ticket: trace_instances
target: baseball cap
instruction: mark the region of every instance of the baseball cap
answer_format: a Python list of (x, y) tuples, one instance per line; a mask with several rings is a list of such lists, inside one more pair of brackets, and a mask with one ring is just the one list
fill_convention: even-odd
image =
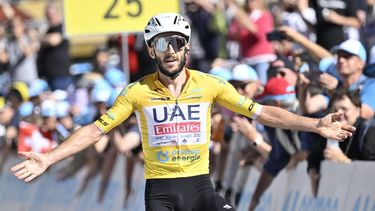
[(238, 64), (234, 66), (232, 70), (232, 76), (231, 80), (236, 81), (258, 81), (259, 79), (258, 75), (254, 69), (248, 65), (246, 64)]
[(43, 117), (55, 117), (56, 115), (56, 102), (52, 100), (46, 100), (42, 102), (41, 107), (40, 115)]
[(328, 73), (329, 74), (333, 76), (339, 80), (341, 80), (341, 78), (336, 69), (336, 65), (337, 61), (334, 57), (323, 57), (319, 62), (319, 71)]
[(126, 84), (126, 76), (124, 72), (116, 68), (109, 68), (104, 74), (104, 78), (114, 87), (121, 86), (125, 86)]
[(36, 79), (31, 82), (29, 86), (29, 97), (34, 97), (38, 96), (43, 92), (49, 90), (47, 82), (41, 79)]
[(231, 80), (232, 78), (232, 74), (230, 70), (226, 68), (222, 67), (214, 67), (216, 68), (212, 68), (209, 73), (216, 76), (221, 78), (227, 81)]
[(93, 103), (102, 102), (107, 102), (110, 98), (111, 95), (113, 91), (113, 89), (110, 84), (106, 81), (104, 80), (102, 80), (95, 84), (95, 85), (91, 92), (91, 100)]
[(366, 57), (367, 57), (365, 48), (364, 47), (358, 40), (349, 39), (336, 46), (335, 46), (330, 50), (334, 53), (336, 53), (339, 51), (344, 51), (351, 54), (358, 56), (362, 61), (366, 62)]
[(28, 101), (23, 103), (22, 103), (18, 109), (19, 113), (19, 114), (21, 117), (25, 117), (31, 115), (33, 112), (34, 107), (33, 103), (32, 103)]
[(58, 118), (62, 118), (68, 116), (70, 112), (70, 107), (71, 109), (70, 103), (67, 101), (58, 101), (56, 104), (56, 115)]
[(19, 81), (13, 83), (11, 88), (19, 92), (20, 96), (21, 96), (23, 101), (25, 102), (28, 101), (29, 97), (29, 89), (26, 83)]
[[(282, 67), (287, 68), (293, 71), (296, 71), (294, 65), (293, 61), (289, 58), (285, 56), (280, 56), (272, 62), (271, 66), (276, 67)], [(281, 66), (277, 65), (280, 63), (277, 61), (280, 61), (284, 64)]]
[(255, 98), (258, 102), (263, 103), (267, 101), (278, 100), (278, 101), (289, 100), (295, 99), (296, 97), (295, 87), (289, 84), (284, 78), (278, 77), (274, 77), (270, 79), (267, 82), (261, 95), (255, 97)]

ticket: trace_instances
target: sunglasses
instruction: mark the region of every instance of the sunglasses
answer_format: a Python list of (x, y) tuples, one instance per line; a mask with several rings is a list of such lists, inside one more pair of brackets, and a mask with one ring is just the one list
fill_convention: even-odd
[(343, 51), (339, 51), (337, 54), (339, 58), (340, 58), (340, 57), (345, 59), (349, 59), (355, 56), (354, 54), (351, 54), (347, 52)]
[(171, 45), (175, 52), (180, 51), (182, 47), (184, 47), (187, 43), (186, 39), (182, 37), (178, 36), (172, 36), (168, 37), (161, 37), (154, 40), (154, 45), (155, 49), (161, 52), (163, 52), (167, 50), (169, 45)]
[(243, 90), (247, 87), (246, 86), (251, 82), (249, 81), (246, 82), (238, 81), (233, 80), (235, 81), (230, 81), (230, 82), (235, 88), (239, 88)]

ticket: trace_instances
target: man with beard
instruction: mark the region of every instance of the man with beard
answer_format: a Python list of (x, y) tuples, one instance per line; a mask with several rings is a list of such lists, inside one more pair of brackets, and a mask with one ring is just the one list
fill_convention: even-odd
[(141, 134), (144, 159), (146, 184), (145, 197), (145, 206), (147, 210), (233, 210), (234, 208), (220, 196), (214, 190), (209, 177), (209, 164), (210, 114), (213, 103), (217, 103), (235, 112), (257, 120), (261, 124), (295, 130), (302, 130), (316, 132), (328, 138), (342, 140), (351, 135), (355, 128), (336, 121), (342, 115), (338, 113), (330, 114), (321, 119), (305, 118), (276, 107), (259, 105), (250, 99), (240, 95), (229, 83), (220, 78), (194, 70), (186, 69), (185, 63), (190, 47), (190, 25), (180, 14), (166, 13), (153, 16), (145, 28), (144, 35), (150, 57), (156, 61), (157, 71), (131, 84), (121, 92), (113, 106), (95, 122), (79, 129), (58, 147), (46, 154), (41, 154), (30, 152), (20, 153), (28, 159), (12, 168), (18, 178), (28, 182), (40, 175), (51, 165), (74, 154), (90, 145), (95, 143), (105, 134), (128, 118), (135, 111)]

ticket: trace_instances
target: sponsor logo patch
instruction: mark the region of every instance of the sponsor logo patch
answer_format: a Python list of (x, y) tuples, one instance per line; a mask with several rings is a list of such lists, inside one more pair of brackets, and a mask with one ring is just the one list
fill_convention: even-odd
[(191, 163), (196, 161), (200, 159), (201, 158), (200, 154), (200, 150), (174, 150), (172, 151), (168, 151), (162, 152), (164, 151), (159, 151), (157, 154), (157, 160), (163, 163), (170, 161), (173, 162), (187, 162)]
[(254, 101), (249, 105), (248, 110), (251, 111), (252, 111), (255, 105), (255, 102)]
[(173, 134), (182, 133), (199, 132), (201, 131), (200, 124), (200, 122), (182, 122), (184, 123), (175, 124), (177, 123), (163, 124), (159, 124), (154, 126), (154, 129), (155, 135), (160, 135)]
[(98, 120), (103, 126), (108, 126), (109, 125), (105, 120), (100, 117)]

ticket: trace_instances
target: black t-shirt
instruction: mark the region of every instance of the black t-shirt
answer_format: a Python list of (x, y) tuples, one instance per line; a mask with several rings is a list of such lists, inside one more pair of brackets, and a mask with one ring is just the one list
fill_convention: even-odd
[[(38, 59), (38, 69), (40, 77), (45, 77), (49, 79), (57, 77), (66, 76), (70, 75), (69, 68), (70, 64), (69, 51), (69, 43), (65, 38), (59, 45), (55, 46), (42, 46), (39, 52)], [(61, 23), (60, 25), (51, 27), (48, 30), (46, 34), (55, 33), (57, 32), (62, 34), (63, 30)]]
[(316, 13), (317, 23), (316, 25), (317, 43), (325, 48), (329, 50), (334, 46), (339, 44), (345, 40), (343, 26), (328, 22), (324, 19), (323, 14), (323, 10), (326, 9), (334, 11), (340, 15), (348, 17), (356, 17), (356, 5), (354, 1), (350, 0), (312, 0), (311, 3)]
[(375, 120), (365, 120), (359, 117), (354, 125), (356, 127), (356, 131), (353, 136), (353, 137), (343, 142), (340, 142), (340, 147), (343, 151), (350, 159), (357, 160), (375, 160)]

